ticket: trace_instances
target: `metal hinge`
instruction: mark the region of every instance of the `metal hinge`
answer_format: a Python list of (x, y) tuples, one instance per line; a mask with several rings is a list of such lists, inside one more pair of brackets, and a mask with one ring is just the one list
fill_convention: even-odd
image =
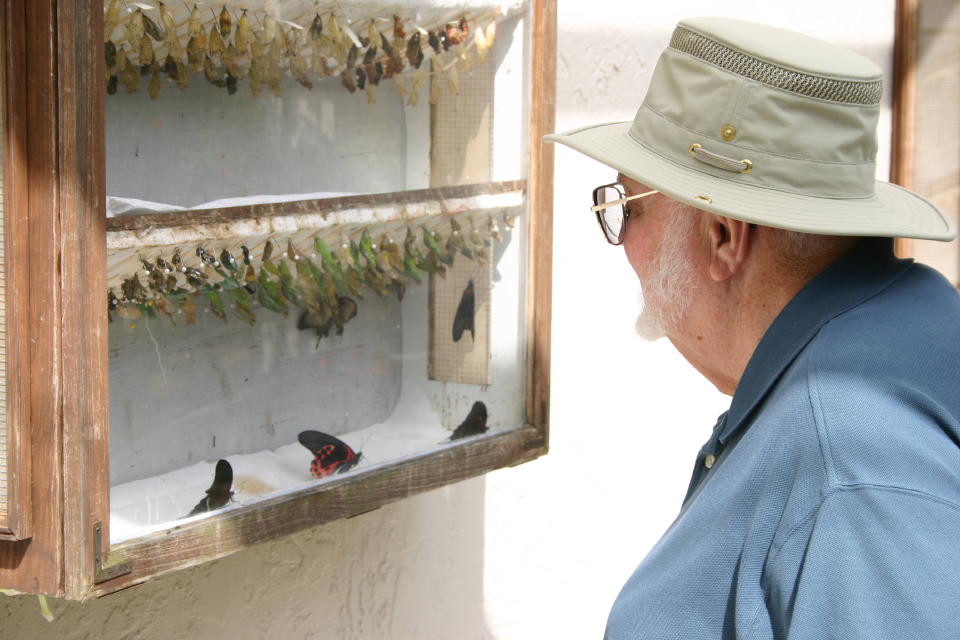
[(98, 584), (127, 574), (131, 573), (131, 563), (128, 561), (122, 561), (105, 567), (103, 563), (104, 558), (102, 536), (102, 525), (99, 521), (94, 524), (94, 549), (95, 553), (94, 562), (94, 584)]

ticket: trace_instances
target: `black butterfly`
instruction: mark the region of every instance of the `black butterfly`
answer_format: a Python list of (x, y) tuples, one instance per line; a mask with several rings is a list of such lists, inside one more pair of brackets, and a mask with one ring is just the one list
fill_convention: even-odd
[(222, 459), (217, 462), (214, 479), (210, 488), (206, 491), (206, 495), (193, 509), (186, 517), (192, 516), (200, 513), (212, 511), (223, 507), (231, 501), (233, 494), (231, 487), (233, 479), (233, 469), (227, 460)]
[(473, 405), (467, 417), (454, 431), (449, 440), (458, 439), (481, 434), (487, 431), (488, 427), (486, 425), (488, 415), (486, 405), (480, 401), (476, 401)]
[(318, 345), (320, 339), (327, 337), (332, 329), (336, 326), (336, 335), (342, 335), (346, 323), (357, 315), (358, 308), (356, 302), (350, 298), (343, 296), (336, 296), (338, 306), (332, 311), (328, 308), (323, 308), (315, 312), (304, 310), (298, 318), (297, 328), (301, 330), (312, 329), (316, 331)]
[(471, 338), (475, 341), (475, 304), (474, 281), (470, 279), (463, 292), (455, 314), (452, 330), (452, 338), (454, 342), (458, 342), (465, 331), (469, 330), (471, 334)]
[(316, 478), (322, 478), (337, 473), (345, 472), (355, 466), (362, 456), (362, 452), (356, 452), (348, 445), (339, 439), (329, 434), (311, 430), (301, 431), (298, 437), (298, 441), (315, 455), (310, 466), (311, 475)]

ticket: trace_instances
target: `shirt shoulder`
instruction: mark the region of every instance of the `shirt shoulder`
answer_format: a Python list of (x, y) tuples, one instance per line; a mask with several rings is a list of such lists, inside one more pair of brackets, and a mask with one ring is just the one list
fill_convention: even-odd
[(960, 554), (954, 537), (960, 524), (960, 508), (919, 493), (883, 487), (839, 487), (826, 496), (817, 511), (780, 546), (766, 564), (765, 577), (768, 616), (760, 618), (770, 626), (768, 637), (822, 638), (825, 627), (831, 629), (831, 637), (889, 638), (892, 630), (910, 630), (909, 637), (936, 639), (956, 638), (956, 629), (953, 621), (960, 589), (956, 576), (960, 568)]
[(829, 484), (836, 486), (875, 485), (921, 491), (960, 505), (960, 362), (960, 294), (939, 275), (922, 265), (914, 265), (886, 289), (828, 322), (804, 351), (811, 411), (816, 426)]

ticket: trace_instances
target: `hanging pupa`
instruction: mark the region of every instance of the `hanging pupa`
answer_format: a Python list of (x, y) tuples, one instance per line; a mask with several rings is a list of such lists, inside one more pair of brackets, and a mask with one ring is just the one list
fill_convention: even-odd
[(230, 37), (232, 28), (232, 18), (226, 6), (224, 5), (219, 15), (218, 23), (219, 25), (219, 30), (221, 37), (225, 40)]

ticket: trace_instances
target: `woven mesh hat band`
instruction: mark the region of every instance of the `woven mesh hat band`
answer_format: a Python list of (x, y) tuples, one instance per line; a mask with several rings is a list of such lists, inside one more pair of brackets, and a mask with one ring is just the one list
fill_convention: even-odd
[(670, 47), (740, 76), (800, 95), (840, 103), (872, 106), (880, 104), (882, 92), (882, 80), (864, 81), (845, 80), (798, 72), (751, 56), (731, 48), (694, 31), (678, 26), (672, 34)]

